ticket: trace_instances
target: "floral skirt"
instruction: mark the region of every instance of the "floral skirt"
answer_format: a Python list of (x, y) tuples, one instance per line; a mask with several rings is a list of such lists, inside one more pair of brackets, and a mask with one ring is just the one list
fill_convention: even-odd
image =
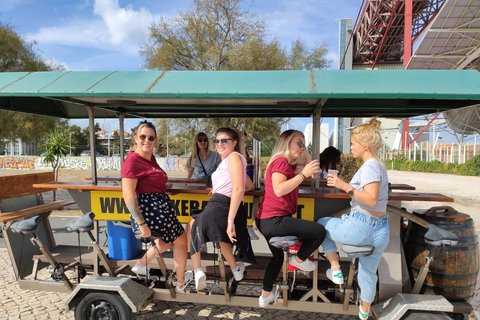
[[(161, 234), (161, 239), (166, 243), (172, 243), (185, 232), (184, 228), (177, 218), (169, 196), (164, 193), (145, 193), (143, 194), (137, 194), (136, 196), (139, 206), (141, 212), (147, 225), (151, 230)], [(139, 229), (138, 225), (135, 220), (131, 217), (132, 227), (134, 231)]]

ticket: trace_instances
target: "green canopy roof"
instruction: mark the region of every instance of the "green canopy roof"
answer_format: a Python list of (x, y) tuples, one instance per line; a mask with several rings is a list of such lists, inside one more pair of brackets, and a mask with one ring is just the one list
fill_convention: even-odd
[(88, 118), (86, 107), (95, 107), (95, 117), (116, 118), (122, 112), (127, 117), (156, 118), (197, 117), (308, 117), (319, 111), (323, 117), (367, 117), (376, 115), (386, 117), (408, 117), (432, 113), (480, 103), (480, 73), (475, 70), (367, 70), (363, 71), (331, 70), (303, 71), (174, 71), (62, 72), (32, 72), (0, 73), (0, 109), (67, 118)]

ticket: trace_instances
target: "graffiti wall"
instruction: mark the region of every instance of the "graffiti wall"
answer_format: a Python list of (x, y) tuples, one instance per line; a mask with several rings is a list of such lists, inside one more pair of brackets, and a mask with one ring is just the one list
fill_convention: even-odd
[[(0, 169), (32, 170), (35, 169), (51, 169), (51, 166), (44, 161), (44, 157), (28, 156), (0, 156)], [(60, 164), (60, 169), (86, 170), (84, 171), (91, 170), (91, 157), (66, 157), (61, 159)], [(156, 158), (157, 161), (162, 168), (167, 171), (186, 171), (186, 165), (187, 159), (176, 157), (174, 158)], [(97, 157), (96, 162), (97, 170), (120, 170), (120, 157)]]

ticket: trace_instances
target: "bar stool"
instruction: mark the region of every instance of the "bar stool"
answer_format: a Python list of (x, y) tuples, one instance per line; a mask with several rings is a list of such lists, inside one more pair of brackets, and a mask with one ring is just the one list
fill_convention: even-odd
[(347, 282), (344, 289), (344, 310), (348, 310), (348, 307), (351, 293), (354, 293), (353, 284), (353, 280), (357, 272), (358, 264), (358, 258), (364, 256), (368, 256), (373, 253), (374, 247), (370, 245), (361, 246), (346, 244), (344, 244), (342, 250), (342, 251), (346, 253), (348, 257), (352, 259), (350, 263)]
[[(41, 221), (41, 216), (37, 215), (25, 220), (15, 222), (10, 225), (10, 230), (14, 233), (25, 235), (30, 233), (32, 243), (37, 244), (37, 245), (42, 253), (46, 258), (54, 269), (54, 272), (51, 277), (56, 281), (63, 281), (65, 285), (69, 290), (73, 290), (73, 287), (71, 283), (64, 273), (65, 269), (63, 264), (59, 264), (53, 256), (50, 251), (42, 242), (38, 237), (36, 233), (38, 226)], [(36, 260), (33, 272), (34, 279), (36, 278), (38, 263)]]
[(288, 283), (288, 251), (289, 247), (294, 246), (299, 243), (299, 239), (295, 236), (276, 236), (278, 237), (273, 237), (269, 240), (269, 244), (278, 249), (282, 249), (284, 254), (283, 265), (283, 272), (282, 283), (280, 287), (282, 291), (283, 299), (283, 305), (287, 307), (289, 286)]
[[(80, 233), (87, 233), (94, 248), (95, 255), (99, 257), (109, 276), (114, 277), (122, 270), (126, 267), (125, 266), (121, 267), (114, 272), (112, 265), (111, 267), (110, 262), (105, 253), (98, 244), (91, 231), (94, 229), (94, 220), (95, 214), (92, 212), (87, 212), (83, 216), (69, 221), (66, 225), (66, 229), (71, 232), (76, 232), (78, 237), (78, 248), (80, 264), (78, 268), (78, 282), (80, 282), (80, 278), (84, 277), (86, 273), (82, 266), (81, 252), (80, 239)], [(98, 270), (96, 273), (99, 274)]]
[[(172, 270), (168, 270), (165, 262), (154, 241), (161, 238), (161, 234), (151, 229), (151, 236), (147, 238), (141, 237), (141, 230), (135, 230), (134, 233), (135, 238), (145, 243), (149, 243), (153, 248), (155, 252), (155, 258), (163, 275), (157, 279), (165, 282), (166, 289), (169, 289), (172, 298), (176, 298), (176, 294), (174, 280), (174, 275)], [(147, 272), (146, 276), (146, 280), (148, 283), (149, 275), (148, 268), (146, 268)]]

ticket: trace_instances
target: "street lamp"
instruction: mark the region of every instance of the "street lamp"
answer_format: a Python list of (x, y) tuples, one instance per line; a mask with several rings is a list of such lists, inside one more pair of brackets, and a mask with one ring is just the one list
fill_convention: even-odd
[(72, 150), (71, 143), (71, 136), (73, 132), (71, 132), (69, 133), (70, 147), (70, 158), (71, 156), (71, 148)]

